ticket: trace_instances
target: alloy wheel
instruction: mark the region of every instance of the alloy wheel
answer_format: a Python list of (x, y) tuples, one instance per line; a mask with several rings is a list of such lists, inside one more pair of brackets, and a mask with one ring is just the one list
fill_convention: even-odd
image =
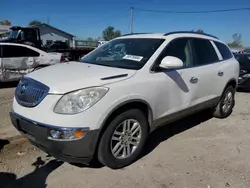
[(233, 101), (233, 93), (229, 91), (228, 94), (227, 92), (222, 103), (222, 109), (224, 113), (227, 113), (230, 109), (232, 105)]
[(137, 120), (133, 119), (127, 119), (117, 126), (111, 138), (110, 148), (112, 153), (115, 158), (120, 159), (124, 159), (130, 157), (135, 151), (138, 147), (141, 139), (142, 129), (141, 131), (141, 126)]

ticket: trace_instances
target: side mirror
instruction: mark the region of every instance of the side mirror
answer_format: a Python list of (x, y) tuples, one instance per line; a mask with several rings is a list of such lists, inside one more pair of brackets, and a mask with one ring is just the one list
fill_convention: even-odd
[(171, 56), (167, 56), (163, 58), (159, 66), (160, 67), (164, 69), (172, 69), (179, 68), (183, 67), (183, 63), (182, 60), (176, 57)]

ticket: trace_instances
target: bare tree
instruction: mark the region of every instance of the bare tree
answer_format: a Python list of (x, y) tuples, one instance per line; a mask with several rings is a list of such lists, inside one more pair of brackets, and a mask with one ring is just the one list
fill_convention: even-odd
[(241, 42), (242, 35), (239, 33), (234, 34), (232, 35), (233, 41), (234, 42), (228, 43), (228, 46), (233, 48), (242, 47), (242, 40)]
[(239, 45), (240, 47), (241, 43), (241, 37), (242, 37), (240, 33), (235, 33), (237, 34), (233, 34), (233, 36), (232, 36), (235, 43)]

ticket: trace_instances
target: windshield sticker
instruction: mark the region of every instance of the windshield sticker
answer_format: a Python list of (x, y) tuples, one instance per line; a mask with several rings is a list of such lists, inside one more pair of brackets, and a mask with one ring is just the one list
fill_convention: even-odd
[(139, 62), (144, 58), (142, 56), (130, 55), (125, 55), (123, 58), (123, 59), (135, 61)]

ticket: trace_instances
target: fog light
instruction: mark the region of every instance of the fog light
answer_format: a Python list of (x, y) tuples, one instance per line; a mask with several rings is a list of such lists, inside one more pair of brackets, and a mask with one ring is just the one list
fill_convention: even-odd
[(49, 132), (49, 134), (48, 139), (55, 140), (67, 141), (80, 139), (86, 134), (84, 133), (88, 130), (82, 129), (76, 129), (68, 128), (70, 129), (64, 128), (60, 129), (51, 129)]

